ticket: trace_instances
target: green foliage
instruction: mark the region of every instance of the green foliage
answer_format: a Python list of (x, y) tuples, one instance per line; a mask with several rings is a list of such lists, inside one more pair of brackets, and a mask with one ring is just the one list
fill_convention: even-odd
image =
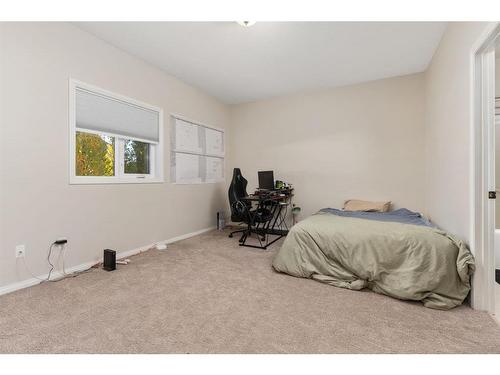
[(125, 143), (125, 153), (124, 157), (125, 165), (124, 164), (125, 173), (136, 174), (150, 174), (149, 165), (149, 150), (150, 152), (149, 144), (143, 142), (131, 140), (127, 140)]
[(81, 132), (76, 132), (76, 176), (114, 176), (114, 167), (115, 151), (114, 138), (110, 137)]

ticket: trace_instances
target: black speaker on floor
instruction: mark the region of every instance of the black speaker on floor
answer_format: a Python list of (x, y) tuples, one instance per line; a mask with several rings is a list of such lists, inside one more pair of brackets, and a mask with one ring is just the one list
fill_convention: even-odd
[(104, 249), (103, 260), (103, 269), (109, 271), (115, 270), (116, 268), (116, 251), (109, 249)]

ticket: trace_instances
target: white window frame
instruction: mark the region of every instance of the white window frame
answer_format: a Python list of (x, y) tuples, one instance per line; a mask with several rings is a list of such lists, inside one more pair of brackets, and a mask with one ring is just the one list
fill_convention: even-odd
[[(171, 125), (171, 132), (173, 132), (176, 126), (175, 121), (177, 119), (190, 123), (194, 125), (218, 131), (222, 133), (223, 144), (224, 152), (220, 154), (215, 154), (195, 152), (181, 149), (177, 149), (175, 144), (171, 144), (171, 150), (170, 155), (177, 153), (189, 154), (194, 155), (208, 157), (213, 157), (217, 158), (222, 159), (222, 169), (223, 177), (216, 179), (210, 179), (203, 181), (185, 181), (177, 182), (171, 172), (170, 176), (172, 184), (177, 185), (185, 185), (208, 184), (213, 184), (227, 181), (226, 180), (226, 175), (225, 171), (226, 165), (226, 157), (225, 159), (226, 151), (226, 141), (225, 130), (221, 128), (215, 126), (209, 125), (199, 121), (187, 118), (188, 117), (174, 113), (170, 113)], [(173, 137), (170, 138), (173, 140)]]
[[(69, 83), (69, 180), (70, 184), (119, 184), (126, 183), (130, 184), (143, 183), (164, 183), (163, 164), (163, 150), (164, 146), (163, 127), (163, 109), (139, 101), (83, 82), (70, 78)], [(128, 174), (124, 173), (124, 146), (125, 140), (131, 139), (121, 135), (76, 127), (76, 95), (77, 87), (86, 90), (157, 112), (159, 115), (159, 140), (158, 144), (152, 144), (150, 140), (132, 139), (150, 144), (150, 174)], [(76, 176), (76, 135), (77, 131), (93, 134), (113, 137), (115, 140), (115, 176)]]

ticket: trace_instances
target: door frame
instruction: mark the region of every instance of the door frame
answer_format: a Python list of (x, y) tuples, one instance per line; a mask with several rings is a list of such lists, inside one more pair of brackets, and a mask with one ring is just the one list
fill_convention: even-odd
[(473, 286), (471, 294), (471, 304), (474, 309), (483, 310), (493, 314), (495, 309), (495, 296), (494, 292), (495, 274), (495, 255), (494, 242), (495, 220), (495, 200), (488, 198), (488, 191), (495, 191), (495, 120), (494, 116), (495, 98), (495, 45), (500, 35), (500, 23), (495, 22), (488, 25), (471, 50), (471, 119), (471, 180), (471, 234), (471, 249), (474, 254), (476, 265), (476, 270), (473, 277)]

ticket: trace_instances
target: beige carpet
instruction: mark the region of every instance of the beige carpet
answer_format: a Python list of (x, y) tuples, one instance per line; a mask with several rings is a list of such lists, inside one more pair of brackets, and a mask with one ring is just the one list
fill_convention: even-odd
[(489, 353), (500, 353), (500, 329), (489, 315), (463, 306), (450, 311), (440, 311), (424, 308), (421, 304), (400, 301), (367, 291), (350, 291), (312, 281), (275, 273), (271, 268), (271, 261), (281, 242), (268, 251), (238, 247), (236, 239), (227, 238), (226, 233), (213, 232), (170, 245), (165, 252), (152, 250), (132, 258), (132, 263), (112, 272), (98, 270), (56, 283), (47, 283), (0, 297), (0, 352), (5, 353)]

